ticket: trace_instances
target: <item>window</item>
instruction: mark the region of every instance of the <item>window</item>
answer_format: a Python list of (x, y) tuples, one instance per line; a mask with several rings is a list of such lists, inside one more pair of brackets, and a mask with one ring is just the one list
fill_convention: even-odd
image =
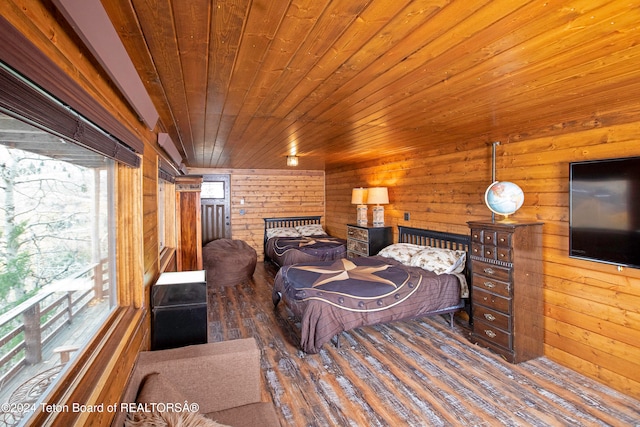
[[(38, 395), (23, 393), (37, 381), (42, 392), (102, 324), (116, 304), (113, 190), (113, 161), (73, 143), (41, 130), (19, 120), (0, 113), (0, 371), (0, 402), (32, 403)], [(22, 417), (21, 413), (3, 413), (0, 421), (10, 425)]]
[[(116, 94), (92, 83), (94, 74), (79, 73), (67, 63), (63, 52), (86, 53), (82, 48), (64, 37), (59, 49), (44, 49), (40, 38), (35, 44), (12, 23), (16, 22), (3, 16), (0, 20), (0, 39), (3, 43), (0, 65), (0, 113), (18, 120), (15, 124), (28, 124), (47, 134), (49, 139), (46, 144), (38, 144), (29, 138), (33, 135), (15, 133), (13, 140), (0, 144), (42, 157), (62, 162), (69, 168), (79, 166), (94, 177), (93, 184), (86, 183), (87, 193), (78, 193), (94, 205), (92, 220), (107, 225), (107, 233), (113, 233), (116, 228), (122, 239), (114, 243), (114, 234), (98, 234), (101, 248), (108, 247), (107, 275), (102, 276), (108, 306), (103, 317), (95, 317), (96, 323), (104, 319), (98, 329), (88, 328), (88, 322), (74, 321), (75, 335), (81, 336), (82, 348), (74, 351), (76, 344), (56, 347), (60, 353), (51, 355), (52, 339), (42, 343), (45, 348), (43, 363), (55, 364), (54, 370), (44, 369), (42, 379), (39, 373), (18, 384), (31, 385), (29, 396), (21, 397), (46, 402), (66, 403), (98, 400), (99, 391), (107, 389), (111, 374), (114, 384), (122, 385), (123, 379), (115, 376), (119, 368), (128, 369), (131, 361), (120, 343), (138, 339), (145, 329), (144, 291), (143, 250), (139, 243), (143, 235), (143, 223), (139, 217), (143, 188), (137, 184), (142, 176), (140, 165), (145, 144), (138, 133), (121, 119), (129, 115), (125, 110), (114, 113), (111, 101)], [(71, 425), (78, 415), (64, 412), (53, 414), (36, 406), (36, 412), (22, 417), (25, 423), (28, 416), (33, 424), (47, 424), (55, 417), (54, 423)], [(35, 334), (40, 328), (40, 322), (31, 322), (26, 329), (16, 328), (0, 332), (0, 347), (20, 339), (21, 334)], [(0, 388), (2, 403), (7, 402), (6, 395), (12, 395), (6, 379), (26, 371), (22, 365), (5, 373), (5, 380)], [(37, 38), (38, 30), (49, 31), (56, 17), (35, 22), (28, 29), (30, 35)], [(48, 327), (61, 321), (68, 313), (54, 314), (46, 310), (44, 319)], [(15, 414), (0, 413), (0, 423), (11, 424), (16, 422)], [(0, 365), (14, 358), (20, 350), (15, 348), (0, 358)], [(127, 262), (116, 262), (114, 245), (127, 256)], [(83, 220), (72, 219), (67, 215), (67, 226), (79, 227)], [(77, 251), (78, 259), (92, 259), (85, 249)], [(79, 206), (69, 202), (62, 214), (67, 214)], [(88, 272), (72, 280), (80, 284), (92, 273)], [(15, 307), (0, 316), (4, 321), (19, 308)], [(91, 199), (89, 191), (100, 188), (100, 197)], [(60, 370), (57, 381), (49, 385), (55, 370)], [(93, 165), (84, 162), (93, 159), (102, 163)], [(85, 223), (85, 231), (98, 229)], [(95, 243), (94, 237), (84, 233), (86, 239)], [(116, 198), (118, 202), (118, 212), (113, 212)], [(115, 270), (121, 279), (116, 283)], [(0, 141), (5, 137), (0, 129)], [(83, 393), (95, 391), (88, 397)], [(94, 299), (87, 307), (95, 305)], [(88, 208), (83, 211), (91, 216)], [(64, 67), (57, 59), (63, 59)]]
[(201, 199), (225, 199), (225, 190), (223, 181), (216, 181), (212, 182), (204, 181), (201, 185)]
[[(0, 385), (0, 402), (7, 403), (0, 411), (0, 424), (15, 425), (32, 415), (22, 409), (39, 408), (49, 392), (59, 395), (66, 385), (56, 386), (56, 379), (79, 374), (85, 366), (92, 370), (93, 365), (73, 362), (85, 347), (93, 351), (104, 341), (96, 340), (96, 332), (108, 325), (117, 304), (115, 221), (115, 184), (116, 162), (136, 168), (140, 165), (139, 155), (128, 146), (0, 61), (0, 209)], [(95, 107), (86, 102), (81, 104), (89, 110)], [(71, 92), (82, 94), (76, 87)], [(121, 175), (125, 167), (118, 166)]]

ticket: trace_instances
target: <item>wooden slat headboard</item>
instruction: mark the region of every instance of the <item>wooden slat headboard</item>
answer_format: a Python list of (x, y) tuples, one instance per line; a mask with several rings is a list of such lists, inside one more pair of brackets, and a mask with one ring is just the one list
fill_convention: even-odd
[(264, 218), (265, 224), (265, 231), (268, 229), (273, 228), (294, 227), (304, 225), (317, 224), (321, 224), (321, 216), (301, 216), (299, 217), (292, 217), (270, 218)]
[(463, 235), (408, 227), (402, 226), (398, 226), (399, 232), (399, 243), (409, 243), (424, 246), (428, 246), (456, 250), (461, 250), (469, 252), (470, 246), (470, 235)]
[[(264, 218), (265, 225), (264, 232), (264, 241), (263, 243), (266, 249), (267, 235), (267, 230), (269, 229), (276, 228), (293, 227), (305, 225), (317, 224), (321, 224), (321, 216), (300, 216), (296, 217), (290, 217), (268, 218)], [(266, 256), (266, 250), (264, 255)]]

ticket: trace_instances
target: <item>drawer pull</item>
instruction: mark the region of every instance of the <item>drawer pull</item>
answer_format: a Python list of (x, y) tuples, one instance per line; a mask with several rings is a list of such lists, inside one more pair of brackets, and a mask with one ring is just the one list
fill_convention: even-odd
[(486, 281), (483, 283), (485, 287), (491, 289), (495, 287), (495, 284), (491, 283), (493, 282)]
[(492, 275), (495, 273), (495, 272), (496, 271), (491, 268), (486, 268), (482, 271), (484, 271), (484, 273)]
[(489, 313), (485, 313), (484, 316), (488, 321), (494, 321), (496, 319), (493, 315)]
[(491, 330), (486, 330), (484, 331), (487, 336), (491, 338), (495, 338), (496, 337), (496, 333)]

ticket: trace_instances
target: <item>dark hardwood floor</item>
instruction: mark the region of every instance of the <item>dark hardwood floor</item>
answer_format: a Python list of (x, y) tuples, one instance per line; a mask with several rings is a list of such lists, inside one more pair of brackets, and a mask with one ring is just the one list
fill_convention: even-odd
[(209, 289), (209, 341), (254, 337), (262, 351), (262, 363), (264, 375), (264, 399), (273, 401), (283, 426), (498, 426), (640, 426), (640, 402), (552, 362), (544, 357), (516, 365), (510, 364), (485, 349), (472, 345), (466, 338), (467, 331), (460, 321), (452, 329), (442, 317), (436, 317), (357, 329), (341, 334), (340, 348), (328, 343), (318, 355), (305, 354), (298, 349), (299, 332), (296, 322), (282, 303), (274, 310), (271, 297), (274, 270), (259, 262), (253, 281), (232, 287), (213, 287)]

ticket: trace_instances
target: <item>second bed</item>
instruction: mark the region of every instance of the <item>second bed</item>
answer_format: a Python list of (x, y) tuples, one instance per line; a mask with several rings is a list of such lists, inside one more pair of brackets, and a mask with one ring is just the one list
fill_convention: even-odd
[(329, 261), (346, 257), (346, 241), (340, 238), (329, 236), (322, 227), (320, 215), (300, 217), (265, 218), (264, 247), (265, 261), (270, 261), (278, 267), (299, 263), (318, 261)]

